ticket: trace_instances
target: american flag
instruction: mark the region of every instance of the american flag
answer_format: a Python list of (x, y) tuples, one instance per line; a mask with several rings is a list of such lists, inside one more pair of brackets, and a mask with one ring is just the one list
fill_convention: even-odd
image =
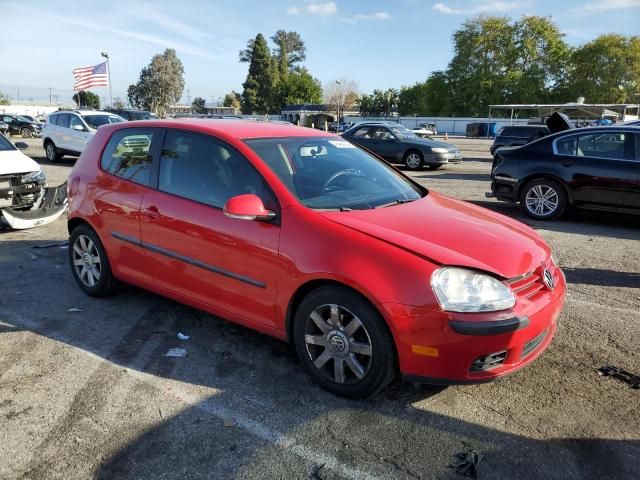
[(75, 81), (74, 86), (74, 91), (84, 90), (91, 87), (102, 86), (108, 86), (108, 82), (107, 61), (96, 65), (74, 69), (73, 73)]

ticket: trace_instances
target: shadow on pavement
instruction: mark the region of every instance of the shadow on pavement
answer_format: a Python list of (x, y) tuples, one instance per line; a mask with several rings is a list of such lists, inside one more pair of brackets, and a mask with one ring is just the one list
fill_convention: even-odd
[(640, 288), (640, 273), (628, 272), (619, 272), (615, 271), (590, 268), (576, 268), (562, 267), (568, 282), (573, 283), (617, 287)]

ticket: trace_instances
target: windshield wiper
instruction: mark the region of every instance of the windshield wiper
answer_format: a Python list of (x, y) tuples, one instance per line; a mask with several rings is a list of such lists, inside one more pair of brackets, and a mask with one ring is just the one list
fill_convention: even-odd
[(399, 199), (391, 202), (375, 206), (374, 208), (383, 208), (411, 202), (412, 202), (418, 199)]

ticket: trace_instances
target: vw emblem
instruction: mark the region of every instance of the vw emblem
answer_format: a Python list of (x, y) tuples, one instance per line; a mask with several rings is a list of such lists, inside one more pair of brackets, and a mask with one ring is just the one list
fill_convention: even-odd
[(341, 352), (345, 349), (345, 344), (344, 340), (337, 335), (335, 335), (331, 337), (330, 341), (336, 352)]
[(551, 290), (553, 290), (555, 286), (554, 280), (552, 275), (550, 271), (548, 269), (544, 269), (543, 274), (543, 281), (546, 286)]

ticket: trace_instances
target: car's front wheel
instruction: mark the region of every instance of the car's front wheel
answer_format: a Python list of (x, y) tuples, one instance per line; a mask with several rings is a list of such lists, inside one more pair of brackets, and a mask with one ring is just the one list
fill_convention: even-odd
[(57, 149), (52, 141), (48, 140), (45, 143), (45, 152), (47, 160), (51, 162), (55, 162), (59, 160), (63, 156), (58, 153)]
[(32, 133), (30, 129), (26, 127), (23, 127), (20, 131), (21, 136), (24, 138), (30, 138), (32, 137)]
[(302, 364), (315, 381), (325, 389), (337, 395), (353, 398), (364, 398), (374, 394), (386, 386), (394, 377), (396, 373), (395, 349), (391, 335), (382, 317), (364, 298), (345, 288), (335, 286), (327, 286), (313, 291), (302, 301), (295, 315), (293, 332), (295, 347)]
[(116, 281), (112, 273), (106, 252), (99, 238), (93, 229), (85, 224), (76, 227), (72, 232), (70, 237), (69, 258), (71, 269), (74, 277), (81, 289), (90, 296), (99, 297), (108, 295), (113, 291)]
[(567, 195), (562, 185), (556, 181), (542, 178), (534, 180), (528, 183), (523, 189), (520, 196), (520, 205), (525, 214), (537, 220), (550, 220), (558, 218), (565, 211), (567, 204)]
[(406, 152), (403, 159), (403, 162), (407, 169), (414, 171), (422, 168), (423, 164), (423, 155), (419, 151), (415, 150), (411, 150)]

